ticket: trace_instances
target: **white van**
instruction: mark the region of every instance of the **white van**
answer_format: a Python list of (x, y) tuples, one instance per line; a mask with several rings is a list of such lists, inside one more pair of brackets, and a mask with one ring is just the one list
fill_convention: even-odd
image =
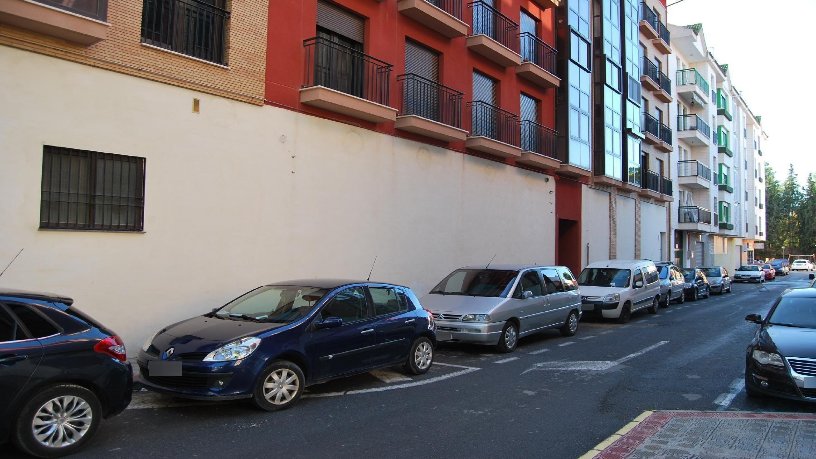
[(646, 260), (609, 260), (591, 263), (582, 271), (578, 279), (581, 295), (583, 314), (595, 314), (605, 318), (617, 319), (619, 323), (629, 322), (632, 312), (646, 308), (652, 315), (657, 313), (660, 295), (660, 285), (658, 272), (653, 262)]

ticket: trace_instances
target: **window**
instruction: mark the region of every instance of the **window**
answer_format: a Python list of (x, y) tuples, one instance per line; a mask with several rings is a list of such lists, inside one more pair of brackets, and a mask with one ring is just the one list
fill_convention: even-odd
[(554, 284), (555, 291), (561, 292), (565, 291), (564, 283), (558, 274), (556, 270), (552, 269), (541, 269), (540, 273), (545, 282), (549, 280), (550, 282)]
[(570, 291), (577, 290), (578, 288), (576, 280), (573, 277), (569, 271), (559, 270), (559, 272), (563, 281), (564, 286), (565, 290)]
[(636, 269), (634, 272), (633, 281), (633, 285), (634, 285), (638, 282), (643, 282), (643, 275), (640, 269)]
[(375, 316), (379, 316), (391, 314), (399, 312), (403, 312), (407, 310), (407, 306), (404, 300), (404, 296), (400, 297), (398, 294), (397, 289), (392, 287), (369, 287), (369, 292), (371, 296), (374, 307)]
[(226, 0), (144, 0), (141, 32), (142, 42), (200, 59), (223, 65), (227, 65), (226, 54), (227, 27), (231, 12), (226, 10)]
[(543, 291), (541, 281), (536, 271), (527, 271), (522, 276), (519, 282), (515, 297), (520, 299), (525, 291), (530, 291), (533, 297), (535, 297), (543, 295)]
[(25, 327), (33, 338), (41, 338), (50, 336), (60, 333), (56, 326), (42, 316), (32, 308), (24, 304), (6, 304), (11, 311), (20, 321)]
[(28, 337), (24, 332), (15, 319), (11, 317), (4, 307), (0, 304), (0, 343), (5, 342), (27, 339)]
[(115, 231), (143, 231), (144, 213), (145, 158), (49, 146), (44, 146), (41, 192), (40, 228)]
[(337, 317), (341, 319), (345, 322), (353, 322), (368, 317), (367, 305), (364, 291), (362, 287), (350, 287), (336, 294), (323, 309), (321, 314), (322, 318)]
[(84, 16), (103, 21), (107, 21), (107, 16), (108, 0), (34, 0), (36, 2), (51, 6)]
[(544, 282), (545, 292), (546, 294), (550, 294), (558, 292), (559, 290), (551, 279), (545, 276), (542, 277), (542, 278)]

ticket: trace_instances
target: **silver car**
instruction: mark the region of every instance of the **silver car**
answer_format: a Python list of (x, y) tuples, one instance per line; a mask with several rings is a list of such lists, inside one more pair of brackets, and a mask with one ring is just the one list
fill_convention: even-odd
[(705, 274), (709, 281), (711, 292), (720, 294), (725, 293), (731, 293), (731, 279), (726, 269), (721, 266), (713, 266), (711, 267), (699, 267)]
[(438, 341), (453, 341), (495, 345), (502, 352), (512, 352), (516, 347), (519, 338), (550, 328), (558, 328), (563, 336), (571, 336), (576, 333), (581, 315), (581, 301), (577, 283), (569, 269), (563, 266), (503, 265), (487, 267), (468, 267), (457, 269), (445, 278), (427, 295), (420, 300), (424, 307), (432, 313), (436, 323)]

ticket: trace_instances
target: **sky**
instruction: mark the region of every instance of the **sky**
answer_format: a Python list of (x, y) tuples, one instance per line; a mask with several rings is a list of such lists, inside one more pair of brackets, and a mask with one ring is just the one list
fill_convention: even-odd
[(676, 25), (703, 23), (703, 32), (710, 51), (720, 64), (728, 64), (732, 84), (740, 91), (754, 114), (762, 117), (762, 125), (769, 137), (762, 147), (763, 157), (774, 169), (778, 179), (785, 179), (789, 164), (793, 165), (801, 183), (810, 172), (816, 174), (816, 152), (809, 142), (814, 126), (810, 112), (816, 105), (816, 92), (811, 89), (816, 68), (812, 56), (812, 44), (816, 14), (816, 0), (784, 0), (778, 1), (734, 0), (668, 0), (668, 23)]

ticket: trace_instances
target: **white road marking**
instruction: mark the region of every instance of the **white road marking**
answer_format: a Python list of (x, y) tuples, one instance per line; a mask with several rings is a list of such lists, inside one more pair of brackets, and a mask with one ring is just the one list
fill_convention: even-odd
[(615, 361), (564, 361), (544, 362), (535, 364), (531, 367), (521, 374), (536, 370), (553, 370), (576, 371), (605, 371), (617, 366), (651, 351), (670, 342), (668, 341), (660, 341), (660, 342), (636, 352), (625, 356)]
[(566, 342), (558, 345), (559, 347), (563, 347), (568, 346), (576, 343), (571, 341), (570, 342)]
[(374, 370), (368, 373), (385, 383), (389, 383), (411, 381), (411, 379), (405, 375), (394, 371), (386, 370)]
[(507, 358), (496, 361), (493, 363), (500, 364), (501, 364), (516, 360), (520, 359), (518, 358), (520, 357), (509, 357), (511, 358)]
[(608, 334), (613, 332), (615, 330), (607, 330), (600, 332), (600, 334)]
[(540, 349), (535, 351), (528, 352), (529, 355), (536, 355), (541, 354), (547, 352), (549, 352), (549, 349), (545, 348), (544, 349)]
[(578, 339), (583, 340), (587, 340), (592, 339), (597, 337), (595, 335), (591, 335), (589, 336), (581, 337)]
[(632, 354), (630, 354), (622, 358), (615, 361), (616, 364), (620, 364), (642, 355), (648, 352), (664, 345), (670, 341), (661, 341), (657, 343)]
[(744, 386), (744, 378), (738, 378), (733, 381), (730, 386), (730, 392), (722, 394), (714, 401), (714, 405), (718, 405), (717, 411), (723, 411), (727, 409), (733, 401), (737, 394), (743, 390)]

